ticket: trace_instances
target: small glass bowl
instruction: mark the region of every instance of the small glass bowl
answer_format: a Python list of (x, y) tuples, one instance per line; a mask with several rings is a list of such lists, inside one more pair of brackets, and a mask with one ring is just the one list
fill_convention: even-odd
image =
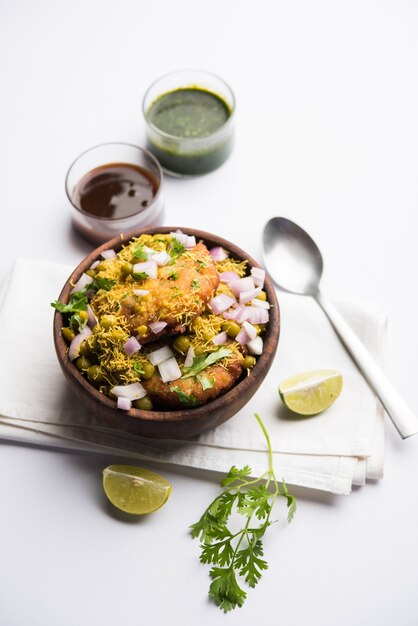
[[(235, 97), (230, 87), (219, 77), (207, 72), (195, 70), (183, 70), (168, 74), (160, 78), (151, 85), (146, 92), (143, 101), (143, 114), (146, 122), (147, 138), (147, 147), (158, 159), (166, 173), (176, 176), (185, 177), (203, 174), (214, 170), (224, 163), (229, 156), (233, 147), (235, 118)], [(156, 126), (150, 118), (150, 112), (153, 106), (160, 97), (169, 93), (188, 88), (204, 90), (219, 98), (228, 107), (229, 115), (224, 124), (207, 136), (201, 137), (187, 137), (171, 134), (162, 130)]]
[[(66, 192), (72, 206), (72, 218), (74, 226), (84, 238), (95, 244), (99, 244), (121, 234), (128, 235), (140, 228), (159, 226), (163, 223), (164, 216), (163, 185), (163, 172), (157, 159), (145, 149), (137, 146), (125, 143), (108, 143), (98, 145), (85, 151), (78, 156), (69, 168), (65, 182)], [(123, 218), (101, 217), (83, 211), (77, 198), (77, 187), (84, 176), (96, 169), (107, 165), (125, 165), (138, 166), (150, 173), (158, 184), (157, 192), (146, 208), (138, 203), (138, 212)]]

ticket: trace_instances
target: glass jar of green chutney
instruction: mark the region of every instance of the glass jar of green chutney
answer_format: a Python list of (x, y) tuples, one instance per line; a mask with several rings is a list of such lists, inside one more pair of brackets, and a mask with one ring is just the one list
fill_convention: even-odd
[(147, 147), (157, 158), (166, 172), (176, 176), (193, 176), (207, 173), (217, 168), (227, 160), (233, 148), (235, 100), (232, 90), (222, 79), (210, 73), (195, 70), (185, 70), (167, 74), (153, 83), (146, 92), (143, 102), (143, 112), (147, 127)]

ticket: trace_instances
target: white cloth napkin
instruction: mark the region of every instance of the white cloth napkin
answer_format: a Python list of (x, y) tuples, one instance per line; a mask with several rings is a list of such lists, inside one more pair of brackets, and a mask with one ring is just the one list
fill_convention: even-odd
[[(69, 389), (57, 362), (52, 339), (53, 310), (49, 304), (57, 297), (72, 268), (65, 266), (18, 259), (4, 281), (0, 313), (0, 438), (30, 443), (101, 452), (105, 451), (133, 458), (145, 458), (198, 468), (226, 472), (232, 464), (249, 464), (255, 473), (264, 472), (267, 462), (266, 443), (254, 416), (255, 411), (260, 414), (270, 435), (277, 474), (289, 483), (347, 495), (354, 484), (364, 484), (367, 478), (377, 479), (383, 476), (383, 410), (346, 352), (323, 313), (313, 299), (278, 292), (281, 311), (281, 335), (275, 362), (261, 387), (243, 409), (223, 425), (191, 441), (159, 441), (141, 438), (106, 428), (82, 406)], [(282, 406), (277, 390), (279, 382), (294, 373), (321, 368), (339, 369), (343, 373), (344, 389), (338, 401), (324, 413), (311, 418), (295, 418)], [(386, 324), (383, 315), (345, 302), (339, 305), (340, 310), (377, 360), (381, 362)]]

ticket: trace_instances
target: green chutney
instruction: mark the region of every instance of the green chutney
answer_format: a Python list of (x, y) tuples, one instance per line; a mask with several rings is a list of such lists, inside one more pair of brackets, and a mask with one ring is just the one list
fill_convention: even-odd
[(191, 86), (178, 89), (162, 94), (151, 104), (146, 113), (146, 119), (150, 125), (148, 135), (148, 147), (156, 156), (166, 171), (176, 174), (190, 176), (209, 172), (220, 166), (228, 157), (232, 149), (233, 131), (231, 122), (232, 110), (228, 103), (220, 96), (208, 90), (195, 86)]

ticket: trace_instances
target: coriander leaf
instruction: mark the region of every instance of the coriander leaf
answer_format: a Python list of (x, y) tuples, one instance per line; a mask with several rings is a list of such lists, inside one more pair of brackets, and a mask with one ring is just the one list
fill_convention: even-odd
[(132, 368), (140, 377), (144, 372), (143, 368), (141, 364), (142, 363), (137, 362), (135, 362), (132, 364)]
[(238, 570), (240, 575), (244, 577), (245, 581), (249, 584), (250, 587), (254, 587), (261, 577), (264, 570), (268, 569), (268, 565), (266, 561), (260, 558), (263, 554), (263, 546), (261, 540), (256, 540), (255, 543), (249, 542), (248, 547), (237, 552), (235, 561), (235, 565)]
[(150, 277), (145, 272), (141, 272), (135, 273), (134, 271), (133, 276), (133, 278), (138, 281), (141, 280), (145, 280)]
[(134, 258), (139, 260), (141, 261), (145, 261), (148, 259), (148, 255), (146, 251), (144, 250), (143, 246), (139, 245), (135, 248), (134, 255), (133, 253)]
[(194, 279), (191, 284), (192, 290), (198, 290), (200, 287), (200, 282), (198, 280)]
[(185, 245), (181, 244), (179, 240), (173, 236), (172, 241), (171, 248), (169, 251), (170, 256), (173, 257), (181, 255), (185, 250)]
[(178, 272), (175, 271), (171, 273), (167, 276), (168, 280), (177, 280), (179, 276)]
[(86, 286), (84, 289), (89, 290), (94, 290), (99, 291), (97, 290), (102, 289), (108, 291), (116, 284), (116, 281), (112, 279), (105, 277), (96, 277), (93, 281), (93, 282)]
[(231, 534), (230, 532), (225, 540), (216, 543), (206, 544), (202, 546), (202, 552), (199, 560), (203, 563), (218, 564), (222, 566), (227, 565), (230, 563), (234, 555), (234, 551), (230, 541)]
[(196, 398), (193, 394), (187, 394), (183, 391), (177, 386), (172, 386), (171, 388), (170, 386), (170, 391), (175, 392), (177, 395), (181, 403), (182, 403), (189, 406), (193, 406), (197, 403), (197, 399)]
[(201, 384), (203, 392), (205, 390), (213, 387), (215, 383), (215, 381), (213, 378), (209, 378), (205, 376), (200, 376), (199, 379), (200, 384)]
[(231, 567), (226, 568), (214, 567), (210, 572), (210, 576), (212, 580), (209, 591), (209, 596), (214, 599), (215, 603), (226, 612), (227, 612), (237, 607), (241, 607), (246, 599), (247, 594), (237, 583), (234, 571)]
[(180, 379), (186, 379), (194, 376), (203, 370), (216, 362), (221, 359), (231, 355), (232, 354), (232, 350), (228, 348), (222, 348), (218, 350), (209, 354), (208, 356), (200, 355), (194, 358), (191, 368), (183, 368), (188, 372)]
[(238, 469), (236, 466), (232, 466), (229, 471), (228, 475), (219, 483), (223, 487), (231, 485), (236, 481), (241, 479), (242, 482), (245, 478), (251, 474), (251, 468), (246, 464), (242, 469)]
[(285, 482), (283, 479), (282, 484), (282, 492), (287, 501), (288, 511), (288, 522), (292, 521), (293, 518), (295, 514), (297, 506), (296, 505), (296, 501), (295, 497), (290, 494), (289, 493)]

